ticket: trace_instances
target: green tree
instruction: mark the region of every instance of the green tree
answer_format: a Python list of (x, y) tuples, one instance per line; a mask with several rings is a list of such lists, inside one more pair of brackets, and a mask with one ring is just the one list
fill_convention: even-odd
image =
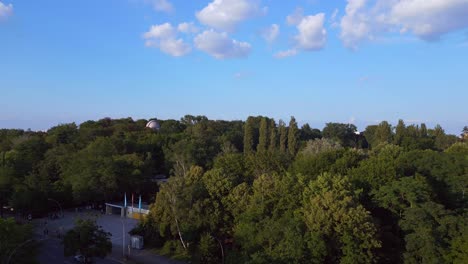
[(464, 126), (464, 128), (463, 128), (461, 136), (463, 140), (467, 140), (468, 138), (468, 126)]
[(377, 127), (375, 133), (375, 137), (374, 139), (377, 144), (386, 143), (391, 143), (392, 141), (393, 134), (392, 133), (392, 128), (390, 124), (386, 121), (382, 121)]
[(461, 231), (459, 235), (457, 235), (451, 240), (450, 245), (450, 249), (445, 257), (445, 260), (450, 263), (459, 264), (467, 263), (468, 261), (468, 224), (466, 220), (467, 219), (459, 219), (463, 221), (463, 226)]
[(369, 158), (362, 161), (357, 168), (352, 169), (348, 172), (355, 185), (363, 188), (366, 193), (373, 189), (377, 189), (381, 186), (395, 180), (399, 177), (398, 172), (398, 164), (397, 159), (402, 151), (400, 147), (393, 145), (384, 145), (381, 149), (377, 149)]
[(105, 200), (113, 196), (118, 187), (117, 182), (117, 173), (115, 163), (115, 156), (118, 152), (110, 138), (104, 138), (100, 137), (86, 147), (75, 154), (71, 158), (64, 167), (63, 175), (67, 182), (72, 186), (73, 194), (75, 200), (80, 202), (96, 200)]
[(13, 218), (0, 218), (0, 263), (8, 263), (9, 259), (11, 261), (9, 263), (23, 263), (27, 264), (31, 263), (36, 263), (35, 258), (37, 246), (34, 240), (32, 239), (33, 235), (33, 229), (31, 225), (20, 224), (16, 223)]
[(298, 150), (299, 144), (299, 132), (297, 123), (294, 117), (291, 117), (291, 119), (289, 123), (288, 136), (288, 151), (291, 156), (295, 156)]
[(342, 146), (347, 147), (355, 147), (357, 142), (356, 141), (356, 135), (357, 129), (355, 125), (351, 124), (331, 123), (327, 123), (324, 129), (323, 130), (322, 134), (324, 138), (328, 138), (339, 142)]
[(423, 137), (423, 138), (428, 136), (428, 131), (425, 123), (422, 123), (420, 129), (420, 136)]
[(244, 127), (244, 152), (245, 154), (250, 153), (252, 153), (254, 149), (254, 126), (253, 124), (254, 120), (252, 117), (248, 117)]
[(196, 236), (202, 226), (218, 216), (202, 211), (205, 209), (204, 200), (207, 196), (207, 191), (204, 187), (202, 179), (203, 175), (203, 169), (193, 165), (185, 175), (177, 175), (170, 177), (169, 181), (160, 187), (160, 189), (156, 196), (156, 201), (150, 208), (150, 213), (147, 221), (151, 221), (154, 225), (158, 226), (161, 237), (167, 240), (175, 237), (180, 243), (182, 250), (188, 252), (188, 247), (191, 242), (196, 242)]
[(264, 174), (257, 178), (253, 183), (251, 194), (247, 196), (247, 202), (238, 194), (246, 193), (246, 189), (236, 193), (236, 201), (243, 202), (245, 206), (243, 212), (236, 216), (236, 223), (234, 227), (234, 237), (241, 247), (248, 260), (242, 261), (249, 263), (304, 263), (307, 259), (305, 243), (303, 235), (304, 231), (304, 226), (300, 218), (295, 216), (294, 211), (299, 208), (300, 202), (297, 198), (301, 193), (303, 188), (302, 179), (290, 174), (280, 175), (274, 173), (272, 174)]
[(277, 148), (278, 143), (277, 142), (277, 131), (276, 124), (273, 118), (270, 120), (269, 133), (270, 131), (269, 140), (269, 151), (271, 152), (276, 150)]
[(374, 201), (376, 201), (378, 205), (391, 211), (401, 218), (405, 209), (415, 207), (422, 203), (431, 201), (431, 189), (429, 185), (422, 176), (419, 175), (415, 177), (404, 177), (398, 180), (389, 183), (373, 191), (374, 197)]
[(268, 119), (265, 117), (264, 116), (261, 120), (260, 124), (259, 135), (259, 143), (257, 146), (257, 152), (266, 152), (268, 148), (268, 124)]
[(461, 222), (466, 221), (466, 219), (458, 219), (452, 215), (449, 211), (445, 210), (442, 205), (432, 202), (427, 202), (405, 210), (403, 218), (399, 223), (404, 233), (404, 237), (406, 244), (406, 249), (404, 255), (404, 263), (444, 263), (444, 257), (448, 254), (450, 247), (449, 242), (454, 235), (457, 235), (457, 225)]
[(434, 145), (436, 149), (440, 150), (444, 150), (452, 145), (458, 141), (458, 138), (452, 135), (447, 135), (444, 130), (440, 125), (436, 125), (436, 126), (433, 130), (429, 130), (428, 132), (434, 139)]
[(320, 262), (359, 263), (369, 263), (377, 261), (374, 250), (381, 247), (381, 243), (376, 237), (377, 230), (373, 223), (371, 215), (363, 206), (358, 203), (356, 190), (353, 190), (352, 186), (346, 177), (332, 175), (327, 173), (319, 176), (316, 181), (312, 181), (303, 194), (303, 207), (301, 211), (308, 229), (308, 231), (326, 241), (327, 249), (327, 254)]
[(300, 140), (305, 142), (306, 141), (317, 139), (317, 138), (321, 138), (321, 131), (318, 129), (312, 129), (309, 124), (308, 125), (307, 123), (303, 125), (300, 130)]
[(395, 128), (394, 144), (399, 145), (401, 145), (404, 137), (406, 136), (406, 126), (403, 120), (401, 118), (398, 122), (397, 126)]
[(378, 145), (375, 134), (377, 129), (377, 125), (370, 125), (368, 126), (367, 126), (363, 134), (370, 146), (370, 148), (373, 148), (377, 146)]
[(93, 257), (105, 258), (112, 250), (111, 233), (103, 231), (102, 227), (98, 226), (94, 220), (88, 219), (78, 219), (75, 224), (75, 227), (67, 232), (63, 238), (64, 250), (64, 256), (71, 256), (78, 253), (84, 256), (85, 263), (91, 263)]
[(337, 142), (331, 139), (322, 138), (320, 139), (316, 139), (307, 141), (306, 146), (301, 152), (303, 154), (307, 154), (314, 155), (319, 154), (325, 152), (333, 151), (342, 149), (343, 147)]
[(286, 153), (287, 149), (288, 134), (287, 129), (285, 123), (281, 120), (279, 121), (279, 125), (280, 143), (279, 141), (280, 150), (281, 152)]

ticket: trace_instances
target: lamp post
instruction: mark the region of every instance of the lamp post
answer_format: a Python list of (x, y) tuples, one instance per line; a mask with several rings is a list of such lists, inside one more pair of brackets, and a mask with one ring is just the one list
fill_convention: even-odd
[(61, 214), (62, 219), (64, 216), (62, 208), (60, 204), (57, 200), (50, 198), (47, 199), (50, 201), (51, 201), (55, 202), (58, 206), (60, 210)]
[(122, 225), (122, 243), (123, 241), (122, 250), (123, 258), (125, 258), (125, 240), (126, 242), (125, 235), (125, 224), (124, 219), (121, 219)]
[(25, 241), (24, 242), (16, 247), (10, 254), (6, 263), (9, 264), (12, 257), (15, 253), (17, 250), (18, 249), (23, 246), (29, 242), (34, 241), (34, 239), (30, 239)]

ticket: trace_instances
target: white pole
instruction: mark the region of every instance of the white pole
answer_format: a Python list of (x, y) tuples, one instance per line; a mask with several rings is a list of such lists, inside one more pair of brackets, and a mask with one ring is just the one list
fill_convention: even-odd
[(125, 225), (123, 219), (121, 219), (122, 223), (122, 228), (123, 232), (122, 230), (123, 234), (122, 232), (123, 236), (122, 238), (123, 240), (122, 239), (123, 244), (122, 246), (123, 252), (122, 250), (123, 256), (124, 258), (125, 256)]

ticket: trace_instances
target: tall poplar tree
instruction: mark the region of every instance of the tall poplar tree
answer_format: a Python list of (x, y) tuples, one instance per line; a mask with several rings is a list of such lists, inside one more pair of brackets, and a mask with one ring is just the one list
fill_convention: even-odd
[(290, 122), (289, 121), (288, 138), (288, 152), (293, 156), (295, 156), (297, 152), (298, 148), (299, 132), (297, 123), (294, 117), (292, 115)]
[(428, 133), (427, 128), (425, 123), (422, 123), (420, 129), (420, 136), (423, 137), (427, 137)]
[(251, 153), (253, 152), (254, 138), (254, 129), (253, 124), (254, 120), (253, 117), (248, 117), (244, 127), (244, 153), (246, 154)]
[(262, 117), (261, 122), (260, 120), (259, 137), (259, 143), (257, 146), (257, 152), (266, 152), (268, 148), (268, 120), (266, 117)]
[(375, 132), (375, 136), (378, 143), (390, 143), (392, 140), (392, 128), (390, 124), (386, 121), (382, 121), (377, 127), (376, 131)]
[(277, 149), (277, 136), (276, 125), (274, 119), (271, 119), (269, 128), (270, 136), (269, 141), (270, 139), (269, 146), (269, 151), (273, 151)]
[(284, 121), (280, 120), (279, 123), (280, 142), (280, 151), (282, 152), (286, 152), (287, 148), (287, 129), (285, 125)]
[(403, 138), (405, 135), (406, 131), (406, 127), (403, 120), (400, 119), (396, 127), (395, 132), (394, 143), (397, 145), (401, 145)]

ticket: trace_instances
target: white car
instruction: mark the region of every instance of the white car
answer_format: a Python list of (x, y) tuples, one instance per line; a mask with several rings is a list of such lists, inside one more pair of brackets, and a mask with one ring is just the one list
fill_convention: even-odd
[(77, 262), (84, 263), (85, 261), (85, 259), (83, 255), (78, 255), (74, 256), (74, 258)]

